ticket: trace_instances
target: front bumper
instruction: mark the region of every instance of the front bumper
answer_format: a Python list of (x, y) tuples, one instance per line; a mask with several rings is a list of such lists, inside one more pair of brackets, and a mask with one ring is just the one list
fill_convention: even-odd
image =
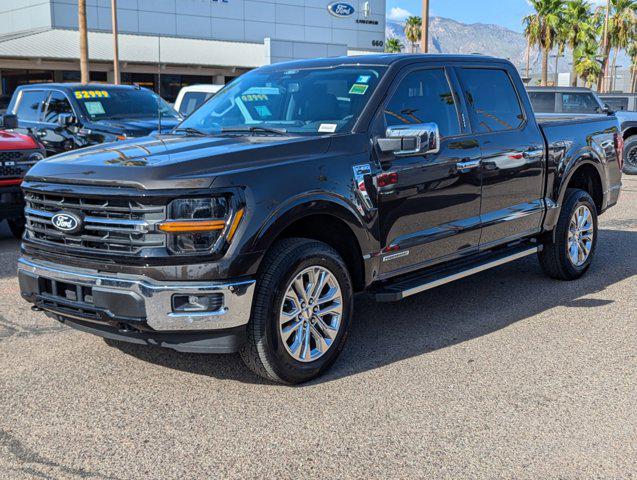
[[(108, 274), (92, 270), (74, 268), (43, 261), (21, 258), (18, 262), (18, 274), (22, 296), (39, 308), (64, 319), (72, 319), (109, 326), (120, 331), (181, 332), (229, 330), (245, 326), (249, 320), (255, 283), (252, 279), (223, 282), (157, 282), (140, 276)], [(186, 312), (175, 309), (174, 296), (206, 296), (215, 295), (214, 309), (197, 312)]]

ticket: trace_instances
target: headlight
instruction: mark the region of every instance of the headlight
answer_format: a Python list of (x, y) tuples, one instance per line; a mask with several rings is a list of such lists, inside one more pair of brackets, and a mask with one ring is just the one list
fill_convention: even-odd
[(182, 254), (194, 254), (207, 253), (219, 250), (224, 241), (231, 240), (243, 215), (243, 208), (233, 212), (231, 198), (223, 196), (208, 198), (180, 199), (171, 202), (168, 207), (168, 220), (159, 225), (159, 229), (168, 234), (168, 247), (172, 252)]
[(34, 163), (44, 159), (45, 157), (43, 153), (39, 152), (34, 152), (29, 156), (28, 161), (30, 162), (34, 162)]

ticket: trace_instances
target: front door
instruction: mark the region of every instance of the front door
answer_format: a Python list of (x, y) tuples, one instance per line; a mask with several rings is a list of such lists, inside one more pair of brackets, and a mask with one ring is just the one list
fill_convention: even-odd
[(41, 142), (45, 147), (49, 156), (79, 147), (75, 139), (74, 135), (68, 127), (58, 125), (58, 119), (61, 114), (67, 114), (75, 116), (73, 109), (66, 95), (60, 91), (52, 91), (45, 104), (43, 109), (42, 122), (37, 134)]
[(382, 154), (379, 160), (381, 168), (375, 179), (379, 207), (381, 242), (381, 276), (390, 276), (453, 258), (477, 250), (479, 239), (481, 181), (479, 169), (480, 149), (477, 141), (466, 129), (463, 118), (464, 106), (459, 104), (454, 73), (442, 67), (411, 69), (399, 76), (385, 103), (377, 121), (384, 123), (383, 128), (413, 124), (436, 123), (440, 130), (441, 139), (439, 153), (407, 155)]

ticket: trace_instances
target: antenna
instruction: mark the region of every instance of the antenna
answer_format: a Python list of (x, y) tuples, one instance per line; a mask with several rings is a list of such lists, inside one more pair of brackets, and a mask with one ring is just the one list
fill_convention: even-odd
[(161, 101), (161, 37), (162, 36), (158, 35), (158, 89), (157, 87), (158, 93), (157, 103), (158, 113), (158, 132), (161, 136), (162, 130), (162, 125), (161, 120), (162, 122)]

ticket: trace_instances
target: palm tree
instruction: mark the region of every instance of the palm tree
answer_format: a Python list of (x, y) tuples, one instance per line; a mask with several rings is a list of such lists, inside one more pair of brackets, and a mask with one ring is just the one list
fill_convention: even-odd
[(385, 52), (390, 53), (399, 53), (401, 52), (403, 48), (403, 44), (401, 43), (400, 39), (396, 38), (389, 38), (386, 40), (385, 47)]
[(78, 24), (80, 39), (80, 61), (81, 83), (85, 84), (89, 83), (90, 79), (88, 60), (88, 41), (87, 30), (86, 7), (86, 0), (78, 0)]
[(548, 63), (550, 51), (556, 46), (559, 38), (559, 31), (564, 12), (565, 0), (529, 0), (529, 2), (536, 12), (527, 16), (523, 20), (525, 27), (524, 31), (530, 44), (539, 46), (542, 52), (542, 70), (541, 85), (547, 86), (548, 82)]
[(573, 53), (576, 75), (583, 79), (587, 87), (591, 88), (597, 81), (602, 71), (601, 63), (598, 51), (598, 46), (595, 39), (593, 41), (584, 43), (577, 46)]
[(637, 33), (631, 43), (627, 49), (627, 52), (631, 59), (631, 76), (630, 89), (631, 93), (637, 93)]
[[(603, 75), (598, 84), (600, 91), (604, 91), (609, 87), (604, 80), (611, 74), (614, 74), (617, 56), (620, 50), (628, 48), (629, 44), (635, 35), (635, 30), (637, 23), (637, 0), (608, 0), (609, 4), (608, 27), (607, 35), (608, 41), (604, 42), (605, 49), (602, 53), (602, 65)], [(611, 72), (609, 72), (609, 62), (611, 58), (611, 51), (614, 49)]]
[[(594, 41), (596, 37), (596, 31), (592, 22), (592, 6), (587, 0), (569, 0), (566, 5), (564, 12), (562, 28), (562, 38), (565, 46), (567, 46), (574, 52), (579, 47), (586, 43)], [(577, 86), (577, 74), (576, 70), (577, 64), (575, 55), (573, 55), (573, 59), (571, 77), (571, 86)]]
[(416, 46), (421, 39), (422, 31), (422, 21), (421, 17), (415, 16), (411, 16), (406, 19), (404, 30), (407, 40), (411, 43), (412, 47), (412, 53), (416, 50)]

